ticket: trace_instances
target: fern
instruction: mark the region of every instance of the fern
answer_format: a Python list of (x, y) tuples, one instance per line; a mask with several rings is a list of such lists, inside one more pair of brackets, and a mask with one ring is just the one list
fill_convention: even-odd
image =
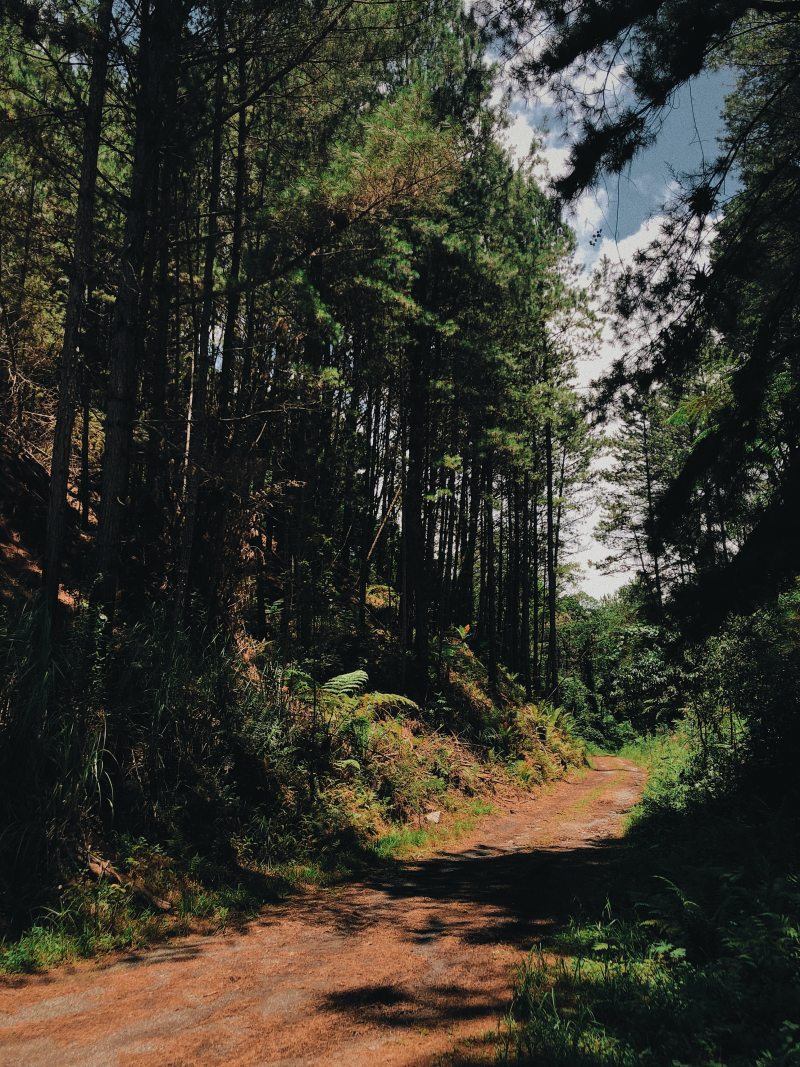
[(293, 665), (289, 665), (285, 669), (276, 671), (276, 678), (279, 686), (284, 684), (293, 695), (301, 699), (307, 699), (313, 694), (314, 682), (310, 675)]
[(350, 697), (359, 696), (365, 689), (369, 681), (367, 673), (361, 669), (332, 678), (322, 686), (323, 692), (339, 697)]
[(418, 703), (403, 695), (387, 693), (370, 693), (362, 697), (361, 705), (378, 714), (391, 714), (400, 711), (419, 713), (420, 709)]

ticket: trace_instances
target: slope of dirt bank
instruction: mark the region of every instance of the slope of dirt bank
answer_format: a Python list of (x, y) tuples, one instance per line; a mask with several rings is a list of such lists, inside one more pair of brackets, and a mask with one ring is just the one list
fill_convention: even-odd
[(0, 981), (0, 1064), (4, 1067), (191, 1067), (198, 1065), (380, 1065), (387, 1067), (430, 1064), (464, 1040), (493, 1028), (508, 1003), (513, 966), (536, 939), (580, 905), (589, 910), (603, 906), (610, 865), (626, 811), (638, 800), (645, 773), (618, 757), (597, 757), (590, 771), (578, 772), (535, 797), (518, 801), (513, 810), (486, 819), (466, 842), (428, 859), (402, 864), (360, 883), (314, 892), (268, 912), (244, 933), (185, 939), (144, 953), (62, 969), (43, 976)]

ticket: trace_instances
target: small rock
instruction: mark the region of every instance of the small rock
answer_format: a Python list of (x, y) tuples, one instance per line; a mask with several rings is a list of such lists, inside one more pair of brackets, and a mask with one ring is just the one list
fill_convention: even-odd
[(437, 810), (425, 813), (425, 819), (429, 822), (435, 824), (439, 823), (441, 819), (441, 812)]

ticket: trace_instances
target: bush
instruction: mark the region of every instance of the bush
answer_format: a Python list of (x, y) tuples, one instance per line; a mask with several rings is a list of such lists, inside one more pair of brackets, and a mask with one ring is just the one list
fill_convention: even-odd
[(165, 611), (153, 610), (146, 620), (120, 629), (113, 639), (107, 638), (103, 618), (86, 608), (54, 643), (43, 611), (29, 608), (16, 620), (5, 614), (0, 625), (0, 664), (4, 668), (0, 704), (0, 815), (4, 829), (0, 845), (0, 909), (9, 912), (48, 902), (49, 888), (85, 864), (86, 840), (105, 840), (118, 829), (204, 848), (230, 858), (230, 834), (252, 803), (275, 805), (296, 785), (299, 741), (281, 678), (276, 672), (250, 673), (223, 640), (174, 627)]

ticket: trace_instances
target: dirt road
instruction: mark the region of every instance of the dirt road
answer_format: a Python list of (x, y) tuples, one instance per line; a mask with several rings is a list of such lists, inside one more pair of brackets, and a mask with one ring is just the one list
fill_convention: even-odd
[(400, 865), (369, 880), (313, 893), (267, 912), (244, 933), (178, 940), (150, 951), (0, 983), (0, 1064), (4, 1067), (235, 1067), (322, 1065), (403, 1067), (431, 1064), (463, 1040), (492, 1029), (509, 1002), (513, 968), (535, 940), (576, 908), (576, 896), (586, 908), (601, 906), (625, 812), (636, 802), (644, 783), (644, 773), (622, 759), (603, 756), (589, 772), (576, 774), (537, 796), (515, 801), (510, 811), (486, 818), (468, 840), (427, 860)]

